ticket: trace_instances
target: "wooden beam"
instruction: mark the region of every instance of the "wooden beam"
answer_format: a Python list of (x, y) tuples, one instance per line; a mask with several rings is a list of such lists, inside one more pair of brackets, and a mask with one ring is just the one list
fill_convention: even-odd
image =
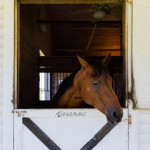
[(96, 22), (96, 25), (97, 23), (97, 28), (102, 27), (106, 27), (104, 28), (108, 27), (106, 28), (112, 27), (110, 28), (115, 27), (121, 27), (122, 23), (121, 21), (95, 21), (95, 22), (93, 21), (87, 21), (89, 20), (85, 21), (86, 20), (80, 21), (72, 21), (66, 20), (62, 21), (54, 20), (39, 20), (39, 18), (36, 22), (39, 24), (52, 24), (56, 25), (54, 24), (58, 25), (57, 28), (61, 25), (59, 24), (76, 24), (74, 25), (79, 24), (81, 24), (81, 27), (76, 26), (78, 27), (75, 28), (82, 28), (82, 24), (94, 25), (90, 27), (93, 28)]
[(109, 3), (123, 3), (123, 0), (20, 0), (18, 1), (22, 4), (97, 4), (102, 3), (106, 4)]
[(93, 52), (97, 52), (110, 51), (108, 52), (113, 51), (122, 51), (119, 49), (107, 49), (109, 50), (103, 49), (87, 49), (89, 50), (85, 49), (53, 49), (54, 52), (66, 52), (75, 53), (79, 52), (77, 53), (84, 52), (90, 52), (88, 53)]
[(77, 57), (67, 57), (58, 56), (54, 57), (40, 57), (39, 60), (39, 72), (71, 72), (78, 68), (80, 66), (78, 62)]
[(110, 50), (106, 50), (94, 51), (86, 51), (88, 52), (84, 51), (75, 51), (73, 50), (69, 52), (70, 51), (60, 51), (62, 50), (58, 51), (57, 49), (57, 51), (53, 51), (54, 56), (55, 55), (57, 55), (61, 56), (59, 55), (64, 56), (74, 56), (78, 54), (81, 56), (85, 57), (88, 56), (107, 56), (110, 52), (111, 56), (121, 56), (121, 51), (119, 50), (112, 50), (114, 51)]
[(107, 123), (101, 128), (103, 129), (100, 129), (94, 137), (81, 148), (80, 150), (89, 150), (93, 149), (105, 136), (118, 124), (113, 124)]
[[(60, 72), (58, 73), (72, 72), (79, 67), (80, 67), (80, 65), (78, 61), (77, 57), (73, 56), (52, 56), (50, 57), (40, 57), (39, 60), (39, 72), (49, 72), (53, 73)], [(122, 57), (111, 57), (111, 65), (114, 66), (122, 66)], [(100, 60), (104, 57), (98, 56), (99, 57), (95, 57), (87, 56), (89, 57), (84, 57), (84, 59), (89, 60), (90, 60), (94, 58), (98, 60)]]
[[(91, 36), (91, 34), (93, 30), (94, 25), (90, 25), (84, 24), (85, 26), (82, 25), (83, 28), (81, 28), (80, 24), (76, 25), (74, 24), (70, 25), (66, 24), (54, 26), (54, 25), (51, 26), (52, 30), (53, 44), (53, 49), (85, 49), (86, 52), (86, 48), (89, 47), (89, 49), (103, 50), (120, 49), (121, 45), (121, 24), (113, 23), (111, 26), (107, 27), (107, 25), (105, 26), (106, 23), (102, 23), (104, 24), (98, 24), (96, 30), (95, 28), (95, 33), (92, 40), (89, 40)], [(88, 47), (87, 44), (90, 43), (90, 44)]]
[(30, 119), (28, 118), (23, 118), (23, 124), (37, 137), (48, 149), (55, 150), (61, 150), (61, 148), (56, 145), (42, 130)]

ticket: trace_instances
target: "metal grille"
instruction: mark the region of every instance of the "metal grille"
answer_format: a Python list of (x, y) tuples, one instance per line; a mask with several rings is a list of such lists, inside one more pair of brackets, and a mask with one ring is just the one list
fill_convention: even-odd
[(40, 73), (39, 90), (39, 97), (40, 101), (45, 101), (53, 99), (54, 95), (57, 93), (59, 86), (65, 78), (69, 76), (72, 73)]
[(51, 100), (57, 92), (60, 84), (61, 84), (63, 80), (71, 74), (72, 73), (55, 73), (51, 74), (52, 83), (51, 86)]

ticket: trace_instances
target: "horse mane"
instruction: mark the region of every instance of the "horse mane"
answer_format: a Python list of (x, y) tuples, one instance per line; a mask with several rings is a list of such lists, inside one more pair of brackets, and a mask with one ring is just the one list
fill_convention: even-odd
[[(60, 85), (58, 90), (53, 99), (53, 100), (57, 100), (56, 101), (60, 99), (61, 97), (66, 91), (68, 89), (71, 87), (72, 87), (74, 78), (76, 74), (80, 69), (82, 67), (80, 67), (74, 71), (70, 76), (66, 77)], [(97, 77), (103, 72), (107, 73), (108, 72), (106, 67), (99, 61), (95, 59), (91, 59), (93, 60), (87, 60), (87, 61), (92, 68), (93, 68), (93, 72), (92, 77)]]
[(79, 68), (75, 70), (70, 76), (66, 77), (63, 81), (59, 86), (59, 88), (53, 99), (54, 100), (59, 100), (59, 99), (66, 91), (68, 89), (71, 87), (72, 87), (74, 78), (76, 73), (81, 69)]

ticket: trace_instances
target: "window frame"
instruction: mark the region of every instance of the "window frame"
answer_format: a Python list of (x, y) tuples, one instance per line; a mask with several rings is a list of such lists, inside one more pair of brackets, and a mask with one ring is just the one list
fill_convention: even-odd
[[(128, 106), (128, 99), (132, 99), (130, 97), (132, 90), (132, 64), (131, 60), (132, 54), (131, 50), (132, 48), (132, 43), (131, 34), (133, 33), (128, 31), (132, 31), (132, 21), (131, 23), (132, 18), (132, 14), (129, 13), (132, 11), (132, 10), (126, 1), (122, 0), (89, 0), (85, 2), (84, 0), (79, 0), (81, 1), (75, 0), (60, 0), (56, 2), (55, 0), (15, 0), (15, 11), (14, 9), (15, 15), (14, 19), (15, 21), (15, 44), (15, 50), (14, 72), (14, 108), (17, 109), (19, 105), (19, 95), (18, 97), (19, 89), (19, 67), (20, 51), (19, 53), (20, 47), (20, 5), (23, 4), (71, 4), (83, 4), (102, 3), (122, 3), (123, 7), (123, 25), (122, 27), (123, 31), (122, 44), (123, 42), (122, 47), (124, 54), (123, 53), (124, 58), (124, 62), (125, 78), (125, 104), (126, 102), (125, 108), (129, 107)], [(129, 20), (131, 22), (128, 24)]]

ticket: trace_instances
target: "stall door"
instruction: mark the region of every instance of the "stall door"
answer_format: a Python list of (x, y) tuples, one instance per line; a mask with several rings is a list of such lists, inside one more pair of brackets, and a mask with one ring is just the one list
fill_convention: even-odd
[[(96, 135), (104, 126), (107, 122), (106, 117), (96, 109), (60, 109), (46, 110), (15, 110), (14, 117), (14, 150), (30, 150), (34, 149), (39, 150), (45, 150), (49, 149), (56, 150), (87, 150), (93, 149), (94, 150), (108, 150), (112, 149), (119, 150), (128, 150), (128, 118), (127, 111), (128, 110), (124, 109), (124, 114), (122, 122), (115, 126), (101, 141), (96, 144), (91, 148), (90, 142), (94, 140)], [(47, 148), (50, 144), (51, 148)]]

